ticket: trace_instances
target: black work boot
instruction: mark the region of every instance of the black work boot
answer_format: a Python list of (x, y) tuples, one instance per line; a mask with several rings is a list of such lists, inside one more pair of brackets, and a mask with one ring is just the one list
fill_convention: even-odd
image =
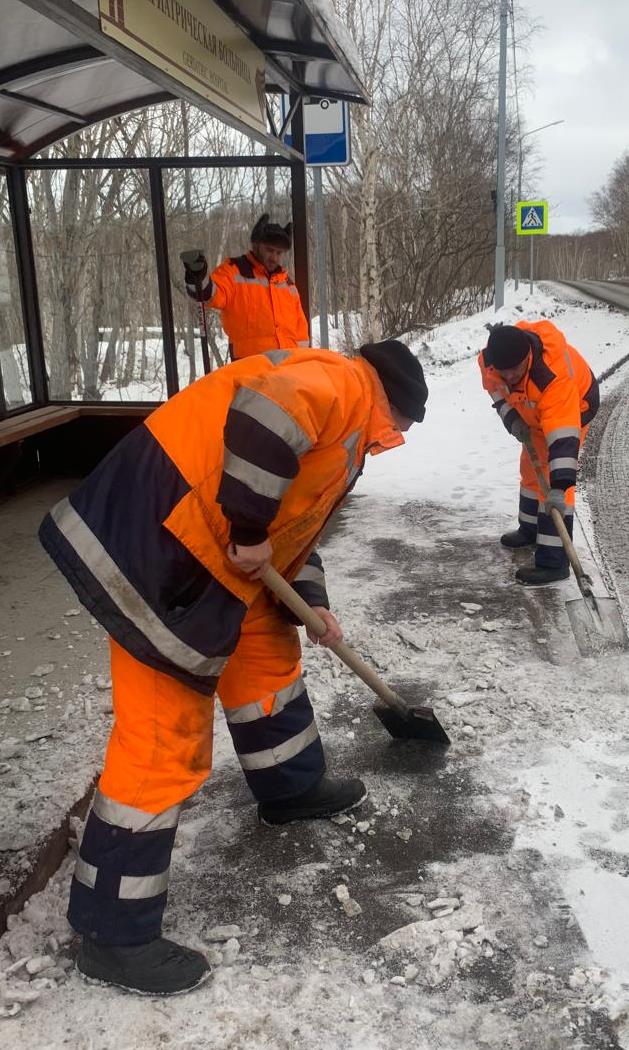
[(360, 779), (342, 780), (334, 780), (323, 776), (316, 785), (307, 792), (297, 797), (270, 802), (261, 802), (258, 807), (258, 817), (262, 823), (273, 825), (289, 823), (294, 821), (329, 817), (352, 809), (359, 805), (367, 797), (367, 789)]
[(160, 938), (144, 944), (129, 946), (116, 946), (100, 944), (85, 937), (77, 956), (77, 968), (81, 976), (89, 982), (112, 985), (141, 994), (166, 996), (186, 992), (201, 984), (210, 975), (210, 967), (205, 957), (198, 951), (184, 947), (164, 938)]
[(526, 586), (541, 586), (564, 580), (568, 578), (570, 574), (569, 566), (554, 568), (550, 567), (536, 566), (518, 569), (515, 576), (517, 582)]
[(511, 549), (523, 548), (529, 546), (534, 546), (536, 541), (536, 537), (527, 535), (520, 528), (504, 533), (500, 538), (500, 543), (505, 547)]

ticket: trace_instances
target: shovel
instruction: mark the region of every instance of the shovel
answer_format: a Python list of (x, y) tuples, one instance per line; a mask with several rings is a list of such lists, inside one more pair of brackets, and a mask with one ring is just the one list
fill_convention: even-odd
[[(592, 580), (584, 571), (561, 514), (556, 508), (551, 508), (551, 516), (576, 578), (582, 598), (567, 600), (566, 609), (580, 653), (584, 656), (598, 654), (610, 649), (628, 647), (629, 643), (621, 612), (617, 602), (610, 597), (596, 598), (592, 590)], [(535, 450), (531, 441), (527, 439), (524, 443), (537, 477), (542, 492), (546, 497), (550, 489)]]
[[(382, 681), (372, 668), (361, 659), (356, 652), (342, 641), (329, 647), (379, 698), (381, 702), (374, 705), (374, 712), (393, 738), (414, 739), (447, 745), (451, 742), (430, 706), (411, 705)], [(326, 624), (273, 567), (269, 566), (262, 575), (261, 579), (280, 601), (291, 610), (310, 631), (319, 637), (323, 636), (327, 630)]]

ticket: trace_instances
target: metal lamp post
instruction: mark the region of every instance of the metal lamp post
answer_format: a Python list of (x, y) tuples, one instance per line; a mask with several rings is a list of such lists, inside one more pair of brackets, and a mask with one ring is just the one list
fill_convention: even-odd
[[(528, 131), (519, 136), (518, 143), (518, 179), (516, 205), (521, 200), (522, 196), (523, 155), (522, 146), (523, 139), (542, 130), (564, 123), (565, 119), (560, 119), (535, 128)], [(519, 244), (516, 233), (516, 250), (514, 271), (515, 289), (519, 288), (520, 269), (519, 252)]]

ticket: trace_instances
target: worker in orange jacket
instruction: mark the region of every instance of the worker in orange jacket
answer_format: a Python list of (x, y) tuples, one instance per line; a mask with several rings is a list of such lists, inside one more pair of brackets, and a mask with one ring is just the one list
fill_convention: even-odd
[(185, 282), (188, 295), (201, 303), (201, 309), (210, 308), (220, 312), (222, 326), (229, 341), (230, 359), (237, 360), (272, 349), (310, 346), (308, 325), (297, 288), (285, 269), (284, 262), (292, 243), (292, 223), (285, 226), (269, 222), (269, 215), (265, 213), (258, 219), (251, 233), (251, 250), (244, 255), (226, 259), (208, 275), (208, 263), (200, 250), (194, 259), (189, 252), (185, 262)]
[(550, 490), (546, 498), (541, 490), (527, 450), (523, 446), (520, 461), (519, 527), (502, 535), (501, 544), (510, 549), (535, 546), (535, 565), (517, 569), (516, 581), (528, 586), (542, 585), (564, 579), (569, 575), (568, 560), (551, 516), (551, 508), (557, 509), (563, 516), (568, 532), (572, 535), (578, 456), (589, 426), (599, 407), (598, 383), (590, 367), (576, 349), (568, 344), (563, 333), (547, 319), (537, 322), (520, 321), (515, 326), (497, 325), (490, 333), (487, 346), (478, 357), (484, 387), (492, 397), (493, 405), (507, 430), (521, 442), (530, 439), (536, 451)]
[(361, 780), (327, 778), (323, 749), (301, 669), (298, 630), (261, 584), (260, 574), (272, 561), (328, 625), (323, 645), (339, 642), (343, 633), (329, 607), (322, 564), (314, 546), (324, 525), (360, 475), (366, 457), (403, 444), (402, 432), (423, 417), (427, 391), (420, 364), (407, 347), (394, 340), (362, 347), (351, 360), (327, 350), (277, 350), (238, 361), (197, 381), (160, 407), (120, 443), (79, 487), (48, 514), (40, 529), (41, 540), (82, 601), (110, 634), (114, 724), (99, 785), (84, 833), (72, 883), (68, 918), (83, 938), (77, 966), (86, 978), (147, 992), (172, 993), (193, 987), (209, 973), (206, 957), (161, 937), (171, 852), (182, 803), (206, 780), (211, 768), (213, 697), (217, 691), (242, 769), (266, 825), (329, 816), (358, 805), (367, 793)]

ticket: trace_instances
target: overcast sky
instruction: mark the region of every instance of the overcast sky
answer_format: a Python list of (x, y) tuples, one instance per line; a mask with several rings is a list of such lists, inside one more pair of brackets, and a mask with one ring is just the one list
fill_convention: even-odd
[(526, 12), (544, 26), (531, 40), (528, 60), (533, 69), (532, 92), (521, 93), (521, 118), (524, 131), (563, 118), (566, 123), (543, 131), (528, 140), (536, 143), (541, 168), (535, 186), (536, 193), (550, 201), (550, 233), (562, 233), (592, 227), (587, 198), (606, 181), (615, 160), (629, 148), (629, 0), (520, 0), (521, 18), (518, 33), (526, 37)]

